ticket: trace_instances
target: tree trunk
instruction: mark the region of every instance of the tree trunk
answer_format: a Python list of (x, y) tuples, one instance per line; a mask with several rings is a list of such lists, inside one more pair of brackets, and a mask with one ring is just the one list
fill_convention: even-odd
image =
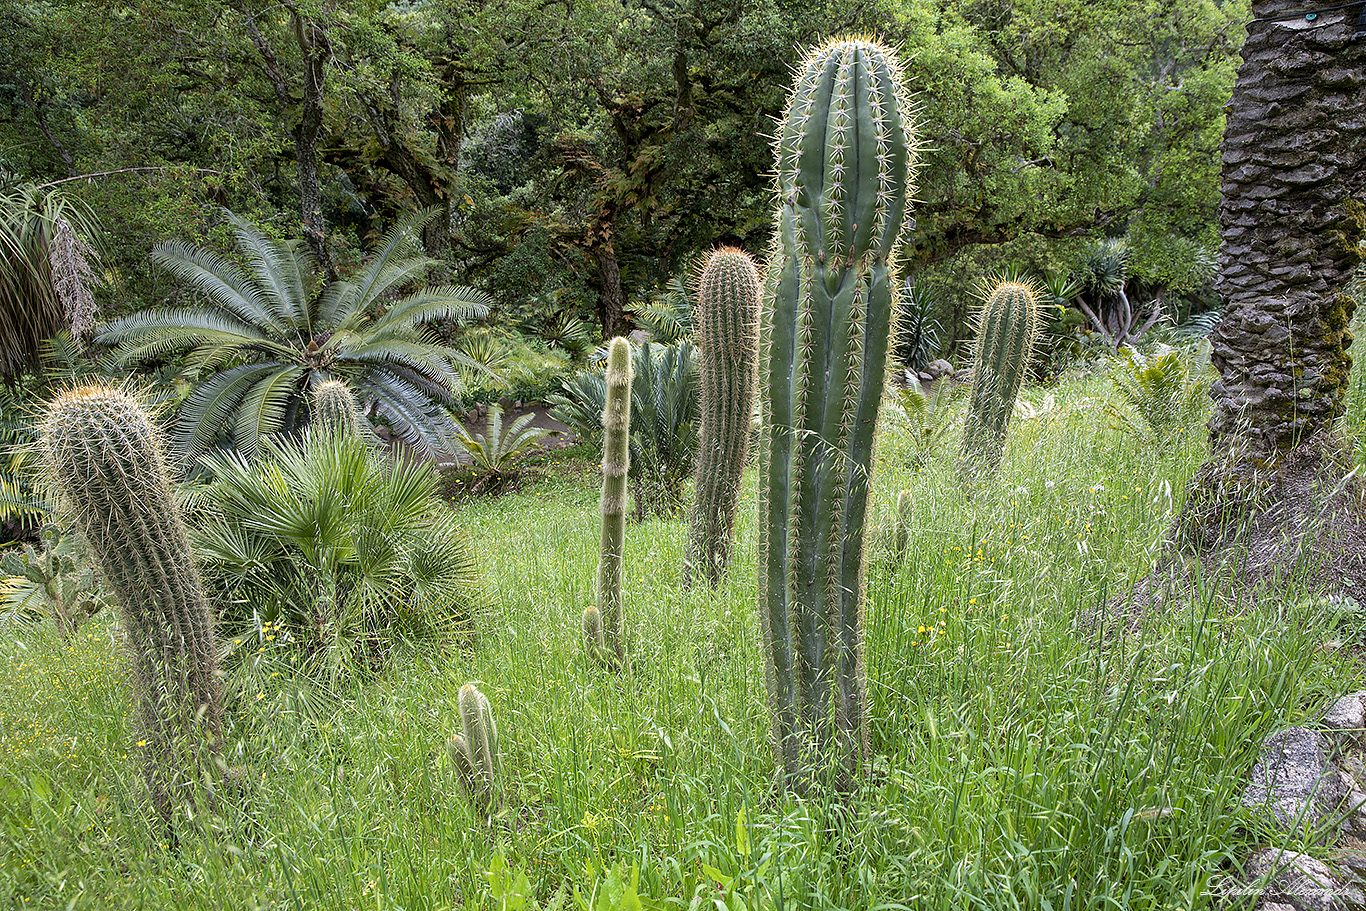
[[(1359, 258), (1366, 179), (1366, 40), (1353, 40), (1356, 8), (1326, 12), (1309, 21), (1303, 16), (1251, 23), (1229, 111), (1223, 153), (1219, 290), (1227, 297), (1226, 313), (1212, 335), (1213, 360), (1222, 377), (1212, 392), (1216, 408), (1210, 426), (1213, 448), (1246, 447), (1254, 463), (1263, 463), (1329, 428), (1342, 413), (1350, 364), (1348, 323), (1354, 306), (1344, 292)], [(1256, 17), (1285, 16), (1280, 1), (1255, 0), (1252, 11)]]
[(599, 296), (599, 314), (605, 338), (609, 339), (625, 333), (625, 298), (621, 280), (619, 265), (609, 228), (602, 231), (606, 236), (593, 245), (591, 252), (597, 273)]
[(323, 214), (318, 169), (318, 142), (323, 126), (323, 90), (326, 78), (326, 68), (332, 56), (332, 50), (325, 28), (311, 20), (305, 20), (298, 12), (292, 12), (292, 18), (296, 39), (304, 57), (303, 104), (296, 145), (296, 157), (300, 189), (304, 239), (323, 270), (325, 282), (330, 283), (337, 277), (326, 243), (326, 222)]
[(1268, 579), (1308, 556), (1326, 564), (1310, 570), (1319, 579), (1366, 578), (1366, 528), (1346, 477), (1349, 461), (1331, 430), (1342, 413), (1350, 366), (1348, 325), (1354, 306), (1345, 289), (1358, 262), (1364, 222), (1362, 199), (1366, 191), (1366, 40), (1354, 39), (1356, 8), (1288, 16), (1279, 0), (1256, 0), (1228, 115), (1223, 154), (1219, 288), (1227, 300), (1226, 313), (1210, 338), (1220, 379), (1212, 389), (1211, 457), (1193, 481), (1175, 536), (1211, 563), (1237, 553), (1244, 580)]

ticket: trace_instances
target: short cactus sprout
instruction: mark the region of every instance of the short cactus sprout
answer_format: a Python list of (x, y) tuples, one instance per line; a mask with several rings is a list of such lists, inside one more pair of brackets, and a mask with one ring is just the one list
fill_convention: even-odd
[(453, 735), (448, 742), (448, 750), (452, 760), (460, 772), (472, 798), (481, 810), (488, 811), (496, 805), (498, 794), (498, 734), (488, 700), (473, 683), (466, 683), (459, 692), (458, 701), (462, 732)]

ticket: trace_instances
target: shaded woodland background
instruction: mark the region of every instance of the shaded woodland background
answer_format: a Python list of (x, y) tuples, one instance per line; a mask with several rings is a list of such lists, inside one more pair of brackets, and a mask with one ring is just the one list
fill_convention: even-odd
[[(531, 336), (554, 334), (557, 321), (572, 314), (611, 335), (631, 325), (630, 311), (666, 290), (697, 253), (721, 241), (761, 254), (768, 244), (772, 164), (768, 137), (800, 47), (832, 33), (866, 31), (901, 49), (910, 89), (919, 98), (922, 157), (904, 270), (931, 296), (945, 354), (966, 342), (976, 279), (996, 267), (1066, 275), (1098, 239), (1126, 237), (1131, 254), (1123, 281), (1136, 304), (1159, 300), (1175, 323), (1218, 305), (1210, 289), (1217, 245), (1218, 147), (1247, 14), (1246, 2), (914, 1), (856, 3), (570, 0), (235, 3), (203, 2), (8, 2), (1, 6), (0, 184), (55, 183), (93, 208), (105, 228), (101, 318), (175, 301), (182, 292), (146, 260), (152, 245), (169, 237), (226, 247), (225, 208), (282, 237), (304, 236), (329, 269), (346, 273), (386, 225), (421, 206), (439, 209), (422, 240), (450, 280), (482, 288), (496, 300), (492, 321)], [(1054, 335), (1081, 334), (1082, 316), (1074, 310), (1054, 321)]]

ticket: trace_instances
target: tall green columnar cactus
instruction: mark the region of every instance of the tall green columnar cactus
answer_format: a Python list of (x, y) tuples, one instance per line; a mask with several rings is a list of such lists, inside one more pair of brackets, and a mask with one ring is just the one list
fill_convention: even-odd
[(760, 332), (760, 610), (777, 756), (791, 779), (798, 787), (827, 771), (838, 788), (850, 788), (861, 772), (867, 750), (862, 610), (864, 529), (874, 430), (883, 384), (895, 284), (893, 263), (906, 207), (913, 148), (897, 63), (889, 50), (864, 40), (836, 40), (809, 53), (801, 67), (781, 125), (776, 152), (781, 197), (772, 269), (772, 300), (767, 301)]
[(980, 315), (974, 365), (972, 394), (964, 432), (959, 474), (965, 478), (979, 478), (993, 474), (1001, 461), (1008, 424), (1024, 377), (1027, 373), (1040, 330), (1041, 320), (1038, 289), (1026, 282), (1004, 279), (991, 287)]
[(95, 556), (104, 581), (119, 608), (132, 661), (144, 771), (156, 809), (170, 827), (178, 807), (188, 805), (217, 748), (221, 730), (222, 690), (212, 616), (172, 486), (160, 436), (146, 411), (135, 398), (121, 389), (89, 384), (61, 393), (48, 407), (42, 426), (42, 444), (48, 466), (62, 499), (68, 503)]
[(626, 667), (626, 646), (623, 597), (623, 562), (630, 458), (629, 443), (633, 370), (631, 345), (625, 338), (617, 337), (611, 341), (606, 372), (606, 401), (602, 418), (604, 433), (602, 471), (600, 556), (597, 573), (597, 604), (609, 659), (619, 668)]
[(694, 322), (700, 355), (701, 416), (696, 477), (696, 498), (690, 524), (689, 543), (684, 566), (683, 584), (687, 588), (699, 571), (708, 584), (715, 586), (726, 571), (747, 450), (755, 394), (758, 309), (762, 282), (751, 257), (737, 248), (722, 248), (712, 251), (698, 277)]
[(312, 421), (330, 434), (359, 434), (364, 425), (360, 411), (352, 391), (343, 381), (333, 379), (320, 382), (313, 391), (312, 412)]
[(498, 776), (498, 733), (488, 700), (473, 683), (466, 683), (459, 692), (458, 703), (463, 733), (452, 735), (448, 743), (448, 750), (454, 763), (461, 771), (473, 797), (481, 809), (488, 810), (497, 802)]

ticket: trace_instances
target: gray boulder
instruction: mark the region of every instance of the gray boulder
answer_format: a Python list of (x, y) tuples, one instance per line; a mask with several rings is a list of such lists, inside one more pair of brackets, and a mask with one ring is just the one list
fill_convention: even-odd
[(1300, 834), (1321, 833), (1328, 828), (1327, 821), (1336, 815), (1348, 792), (1341, 774), (1331, 761), (1332, 744), (1324, 734), (1301, 727), (1294, 727), (1271, 735), (1266, 739), (1242, 797), (1242, 804), (1260, 815), (1275, 830)]
[(1250, 880), (1259, 880), (1270, 876), (1262, 893), (1264, 908), (1269, 909), (1286, 904), (1297, 911), (1349, 911), (1363, 907), (1363, 896), (1359, 889), (1343, 884), (1322, 861), (1307, 855), (1270, 848), (1263, 848), (1252, 855), (1247, 864), (1246, 873)]
[(938, 359), (929, 363), (925, 369), (933, 378), (937, 379), (944, 376), (953, 374), (954, 369), (951, 363), (944, 359)]

